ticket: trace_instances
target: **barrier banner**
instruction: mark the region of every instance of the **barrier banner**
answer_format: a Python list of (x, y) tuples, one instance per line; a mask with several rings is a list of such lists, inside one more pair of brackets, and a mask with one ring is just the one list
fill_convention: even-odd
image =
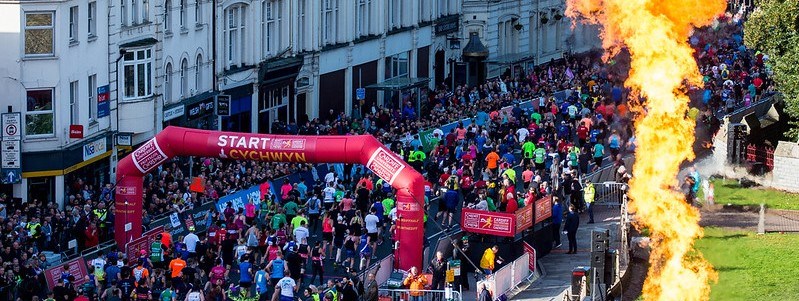
[[(242, 208), (247, 204), (249, 200), (253, 200), (253, 202), (257, 207), (260, 202), (260, 185), (256, 185), (244, 190), (239, 191), (234, 193), (220, 198), (217, 203), (216, 208), (218, 212), (222, 212), (226, 209), (228, 201), (232, 204), (232, 208), (235, 210)], [(272, 189), (274, 194), (274, 184), (271, 189)]]
[[(211, 202), (209, 202), (199, 207), (197, 207), (189, 211), (184, 212), (178, 215), (180, 223), (177, 227), (173, 227), (170, 229), (170, 233), (176, 240), (180, 235), (184, 235), (188, 233), (189, 221), (187, 220), (191, 219), (197, 233), (204, 231), (209, 225), (206, 217), (211, 210), (217, 205)], [(151, 228), (167, 226), (167, 224), (171, 224), (172, 218), (169, 216), (155, 221), (150, 224)]]
[(523, 245), (525, 253), (529, 255), (528, 265), (530, 272), (534, 272), (536, 268), (536, 253), (535, 249), (526, 242), (523, 242)]
[(515, 223), (516, 225), (515, 230), (517, 234), (533, 226), (533, 206), (526, 206), (522, 208), (515, 211)]
[(77, 287), (88, 281), (87, 267), (83, 257), (79, 257), (46, 270), (45, 275), (46, 281), (50, 291), (52, 290), (56, 283), (56, 282), (61, 281), (62, 272), (64, 271), (64, 265), (68, 266), (68, 273), (74, 277), (73, 286)]
[(142, 234), (142, 236), (133, 240), (125, 245), (125, 252), (128, 258), (138, 258), (139, 256), (138, 252), (141, 250), (146, 250), (149, 252), (150, 245), (157, 239), (157, 235), (164, 231), (164, 226), (159, 226)]
[(462, 209), (461, 224), (462, 229), (467, 232), (508, 237), (513, 237), (515, 234), (515, 215), (511, 214), (478, 210), (464, 208)]
[(546, 197), (542, 198), (535, 201), (535, 225), (545, 220), (550, 217), (551, 217), (552, 213), (551, 196)]

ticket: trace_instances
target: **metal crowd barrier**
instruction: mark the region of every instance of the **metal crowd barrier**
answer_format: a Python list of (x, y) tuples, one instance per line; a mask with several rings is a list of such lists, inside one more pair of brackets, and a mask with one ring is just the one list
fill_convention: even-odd
[(605, 182), (601, 183), (594, 183), (595, 191), (595, 204), (600, 205), (617, 206), (621, 206), (623, 202), (628, 189), (628, 185), (624, 183), (612, 182)]
[(378, 292), (378, 301), (462, 301), (461, 293), (459, 291), (448, 288), (444, 290), (419, 290), (397, 289), (380, 289)]

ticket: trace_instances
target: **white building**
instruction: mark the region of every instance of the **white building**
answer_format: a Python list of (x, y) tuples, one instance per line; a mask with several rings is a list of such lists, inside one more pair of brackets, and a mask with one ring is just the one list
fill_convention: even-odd
[[(271, 124), (276, 121), (301, 123), (308, 118), (326, 117), (329, 111), (350, 113), (358, 102), (355, 89), (383, 82), (390, 79), (404, 78), (421, 86), (428, 87), (427, 78), (442, 78), (450, 72), (441, 63), (440, 74), (433, 74), (434, 67), (431, 60), (436, 52), (443, 62), (460, 51), (448, 49), (447, 34), (454, 38), (458, 30), (462, 0), (325, 0), (321, 1), (301, 0), (225, 0), (218, 3), (217, 18), (222, 25), (217, 33), (217, 69), (219, 90), (232, 96), (231, 116), (222, 118), (221, 129), (250, 132), (269, 132)], [(365, 107), (374, 102), (383, 103), (382, 92), (370, 88), (366, 90)]]
[[(213, 58), (211, 49), (214, 20), (212, 2), (208, 0), (123, 0), (110, 3), (108, 50), (106, 54), (111, 81), (112, 117), (117, 122), (120, 133), (130, 133), (132, 146), (149, 140), (167, 124), (204, 128), (217, 128), (213, 117), (214, 99), (212, 71)], [(111, 158), (114, 163), (123, 155), (119, 154)], [(111, 178), (116, 177), (112, 168)]]
[[(108, 45), (107, 7), (104, 1), (3, 1), (0, 5), (0, 64), (0, 103), (3, 112), (21, 112), (22, 179), (16, 184), (3, 186), (2, 191), (19, 198), (64, 201), (65, 182), (72, 178), (91, 178), (94, 183), (107, 182), (112, 131), (107, 99), (100, 97), (98, 103), (98, 88), (109, 84), (107, 59)], [(70, 125), (74, 131), (70, 139)]]

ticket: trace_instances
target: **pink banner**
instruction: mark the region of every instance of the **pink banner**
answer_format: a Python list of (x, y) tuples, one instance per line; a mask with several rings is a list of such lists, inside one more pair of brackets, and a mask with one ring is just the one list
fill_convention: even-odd
[(508, 237), (513, 237), (515, 234), (515, 214), (502, 213), (470, 209), (466, 208), (462, 209), (461, 226), (464, 231), (475, 233)]
[(533, 226), (533, 206), (526, 206), (514, 212), (515, 215), (516, 233), (519, 233)]
[(45, 276), (47, 284), (50, 290), (55, 286), (56, 282), (61, 281), (64, 270), (64, 266), (67, 265), (69, 274), (74, 277), (74, 287), (78, 287), (88, 281), (86, 278), (87, 272), (87, 266), (82, 256), (62, 264), (60, 264), (45, 271)]
[(551, 196), (546, 197), (542, 198), (535, 201), (535, 224), (539, 223), (550, 217), (551, 217), (552, 213)]

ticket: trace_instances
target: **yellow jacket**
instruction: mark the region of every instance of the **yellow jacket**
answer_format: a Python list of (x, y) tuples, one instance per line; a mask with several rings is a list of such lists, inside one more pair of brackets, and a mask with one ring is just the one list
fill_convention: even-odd
[(480, 268), (485, 269), (493, 270), (494, 268), (495, 260), (495, 256), (496, 256), (494, 252), (491, 248), (487, 248), (482, 256), (480, 263)]
[(425, 285), (427, 285), (427, 281), (426, 277), (422, 274), (418, 274), (414, 276), (409, 275), (403, 282), (404, 285), (409, 287), (412, 296), (421, 296), (425, 293), (419, 291), (425, 289)]

